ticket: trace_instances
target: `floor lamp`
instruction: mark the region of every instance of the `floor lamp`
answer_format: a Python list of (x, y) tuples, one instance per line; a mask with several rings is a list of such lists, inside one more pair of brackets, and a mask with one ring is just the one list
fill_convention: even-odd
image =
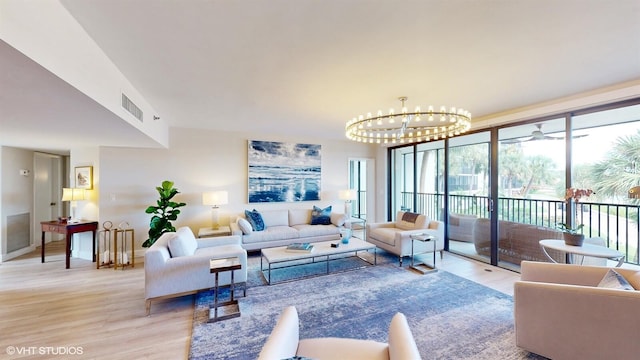
[(203, 193), (203, 204), (206, 205), (212, 206), (212, 228), (215, 230), (219, 229), (220, 224), (219, 221), (219, 205), (223, 205), (228, 204), (228, 191), (213, 191)]

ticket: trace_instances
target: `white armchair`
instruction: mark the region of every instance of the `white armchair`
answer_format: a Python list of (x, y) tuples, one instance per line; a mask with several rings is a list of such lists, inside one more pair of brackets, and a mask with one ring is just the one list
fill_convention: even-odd
[(339, 338), (327, 338), (299, 339), (299, 319), (296, 307), (290, 306), (285, 308), (260, 353), (258, 360), (280, 360), (297, 356), (311, 358), (319, 360), (327, 359), (374, 360), (417, 360), (421, 359), (418, 349), (405, 317), (402, 313), (397, 313), (392, 319), (389, 327), (388, 344), (370, 340)]
[[(215, 284), (215, 276), (210, 273), (210, 260), (228, 257), (238, 257), (242, 268), (234, 271), (234, 283), (246, 285), (247, 275), (247, 251), (241, 247), (241, 241), (239, 236), (230, 236), (210, 238), (196, 239), (191, 229), (187, 227), (181, 227), (175, 232), (164, 233), (145, 253), (145, 286), (146, 314), (150, 315), (151, 300), (192, 294), (202, 290), (213, 288)], [(219, 285), (223, 286), (231, 283), (231, 272), (224, 272), (219, 275)]]
[[(605, 267), (576, 265), (523, 261), (521, 265), (521, 280), (514, 284), (514, 305), (516, 345), (534, 353), (553, 359), (635, 359), (640, 353), (640, 342), (636, 339), (640, 329), (640, 291), (626, 290), (597, 286), (611, 268)], [(635, 289), (640, 289), (640, 271), (631, 269), (615, 268)]]
[[(436, 220), (430, 220), (423, 214), (416, 214), (399, 211), (395, 222), (367, 223), (367, 241), (386, 251), (398, 256), (400, 266), (402, 266), (403, 256), (411, 256), (411, 251), (412, 241), (409, 235), (424, 233), (436, 236), (436, 251), (439, 251), (442, 259), (444, 248), (444, 222)], [(433, 252), (433, 244), (416, 241), (414, 243), (414, 252), (417, 253)]]

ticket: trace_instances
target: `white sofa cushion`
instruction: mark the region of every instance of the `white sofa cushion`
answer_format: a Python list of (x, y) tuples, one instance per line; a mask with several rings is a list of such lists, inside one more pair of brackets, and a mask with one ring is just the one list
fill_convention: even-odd
[(299, 238), (321, 236), (339, 234), (339, 228), (333, 225), (317, 225), (304, 224), (300, 225), (296, 225), (292, 227), (299, 231)]
[(169, 250), (172, 257), (190, 256), (194, 254), (198, 246), (197, 241), (193, 233), (188, 227), (183, 227), (178, 229), (174, 236), (169, 239), (168, 244)]
[(254, 232), (248, 235), (243, 235), (243, 243), (247, 244), (280, 240), (297, 239), (299, 236), (299, 232), (294, 228), (287, 226), (273, 226), (267, 227), (264, 231)]
[(332, 212), (330, 215), (331, 223), (336, 226), (339, 227), (344, 226), (347, 219), (347, 215), (346, 214), (336, 213)]
[(422, 214), (418, 214), (401, 211), (397, 213), (396, 222), (395, 226), (400, 229), (405, 230), (410, 230), (427, 228), (428, 220), (426, 216)]
[(310, 339), (300, 339), (296, 355), (314, 359), (340, 359), (363, 360), (389, 360), (389, 344), (368, 340), (344, 338), (312, 338)]
[(311, 224), (311, 209), (293, 209), (289, 211), (289, 226), (301, 225), (306, 224)]
[(370, 235), (368, 236), (372, 237), (381, 242), (383, 242), (391, 246), (396, 246), (396, 233), (402, 231), (401, 229), (385, 227), (380, 228), (376, 228), (369, 231)]
[(269, 227), (278, 226), (289, 226), (289, 211), (285, 209), (283, 210), (273, 210), (265, 211), (261, 212), (265, 227), (265, 229)]

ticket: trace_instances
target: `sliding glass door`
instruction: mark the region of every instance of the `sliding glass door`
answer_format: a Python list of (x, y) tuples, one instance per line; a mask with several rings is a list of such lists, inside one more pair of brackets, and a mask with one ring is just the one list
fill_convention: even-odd
[(449, 251), (471, 257), (484, 262), (490, 262), (491, 251), (490, 218), (490, 132), (485, 132), (456, 137), (449, 140), (448, 155), (448, 229)]
[[(580, 232), (586, 236), (586, 242), (622, 251), (628, 263), (640, 264), (640, 98), (629, 101), (546, 117), (434, 142), (408, 145), (389, 150), (390, 170), (389, 218), (395, 219), (398, 210), (413, 211), (426, 214), (431, 218), (447, 221), (447, 250), (517, 271), (523, 260), (550, 261), (540, 249), (539, 240), (559, 237), (563, 235), (557, 231), (559, 222), (575, 227), (582, 225)], [(569, 188), (593, 190), (593, 194), (577, 203), (564, 200)]]

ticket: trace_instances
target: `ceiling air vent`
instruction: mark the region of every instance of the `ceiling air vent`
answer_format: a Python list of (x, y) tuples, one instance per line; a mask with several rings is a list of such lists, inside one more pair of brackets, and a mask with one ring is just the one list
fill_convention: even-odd
[(142, 122), (143, 120), (143, 111), (137, 106), (124, 94), (122, 94), (122, 107), (130, 113), (135, 117)]

